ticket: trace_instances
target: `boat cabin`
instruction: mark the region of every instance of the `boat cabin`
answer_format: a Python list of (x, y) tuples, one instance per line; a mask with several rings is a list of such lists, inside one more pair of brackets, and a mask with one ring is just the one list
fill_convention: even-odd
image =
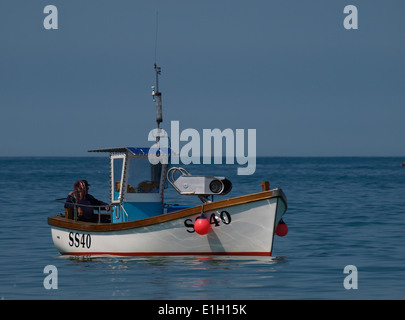
[[(112, 222), (126, 222), (156, 216), (163, 213), (163, 203), (165, 180), (168, 164), (163, 164), (159, 162), (156, 164), (152, 164), (148, 156), (150, 148), (142, 148), (125, 147), (119, 148), (92, 150), (90, 152), (110, 152), (110, 203), (114, 205), (112, 208)], [(170, 151), (166, 153), (166, 157), (170, 155)], [(169, 161), (161, 161), (167, 163)]]

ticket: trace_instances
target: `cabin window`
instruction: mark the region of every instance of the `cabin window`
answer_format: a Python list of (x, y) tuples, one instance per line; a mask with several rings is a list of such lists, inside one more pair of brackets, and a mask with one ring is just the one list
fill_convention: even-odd
[(128, 169), (127, 193), (159, 193), (160, 174), (161, 170), (159, 170), (160, 164), (156, 165), (152, 165), (147, 158), (143, 158), (139, 159), (131, 159)]
[(112, 199), (116, 201), (119, 200), (120, 194), (122, 177), (123, 173), (124, 161), (125, 158), (122, 156), (118, 156), (120, 157), (113, 157), (111, 160), (111, 165), (112, 173), (111, 171), (112, 183)]

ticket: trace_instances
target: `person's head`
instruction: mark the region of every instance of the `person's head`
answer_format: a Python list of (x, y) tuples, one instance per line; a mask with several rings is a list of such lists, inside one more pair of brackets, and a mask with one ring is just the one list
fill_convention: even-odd
[(87, 180), (81, 180), (85, 185), (88, 192), (89, 188), (90, 185)]
[(75, 196), (77, 200), (83, 200), (85, 197), (88, 191), (88, 184), (86, 180), (79, 180), (81, 181), (77, 181), (74, 186), (74, 190)]

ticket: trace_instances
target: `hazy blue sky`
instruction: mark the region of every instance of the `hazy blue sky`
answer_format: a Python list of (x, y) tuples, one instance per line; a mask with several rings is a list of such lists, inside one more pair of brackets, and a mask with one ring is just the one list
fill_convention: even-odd
[[(31, 155), (74, 156), (87, 155), (87, 149), (127, 146), (151, 146), (146, 134), (155, 127), (155, 110), (150, 87), (154, 84), (155, 18), (158, 8), (159, 22), (157, 60), (162, 69), (160, 88), (163, 93), (163, 127), (170, 131), (170, 120), (180, 120), (180, 130), (188, 128), (257, 129), (257, 155), (283, 156), (405, 156), (405, 1), (300, 0), (294, 1), (251, 0), (157, 1), (114, 0), (0, 0), (0, 156), (27, 156)], [(50, 3), (58, 8), (58, 30), (47, 30), (43, 27), (44, 7)], [(358, 8), (358, 30), (347, 30), (343, 27), (344, 7), (351, 4)]]

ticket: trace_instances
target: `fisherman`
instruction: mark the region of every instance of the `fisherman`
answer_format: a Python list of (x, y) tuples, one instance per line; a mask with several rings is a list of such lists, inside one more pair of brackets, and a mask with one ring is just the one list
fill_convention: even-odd
[(88, 193), (89, 186), (87, 180), (80, 180), (75, 183), (74, 187), (74, 191), (70, 192), (66, 200), (65, 204), (65, 208), (74, 210), (75, 206), (77, 207), (77, 216), (79, 221), (96, 222), (98, 221), (98, 216), (94, 214), (94, 208), (99, 206), (101, 210), (111, 211), (108, 204), (95, 198)]

